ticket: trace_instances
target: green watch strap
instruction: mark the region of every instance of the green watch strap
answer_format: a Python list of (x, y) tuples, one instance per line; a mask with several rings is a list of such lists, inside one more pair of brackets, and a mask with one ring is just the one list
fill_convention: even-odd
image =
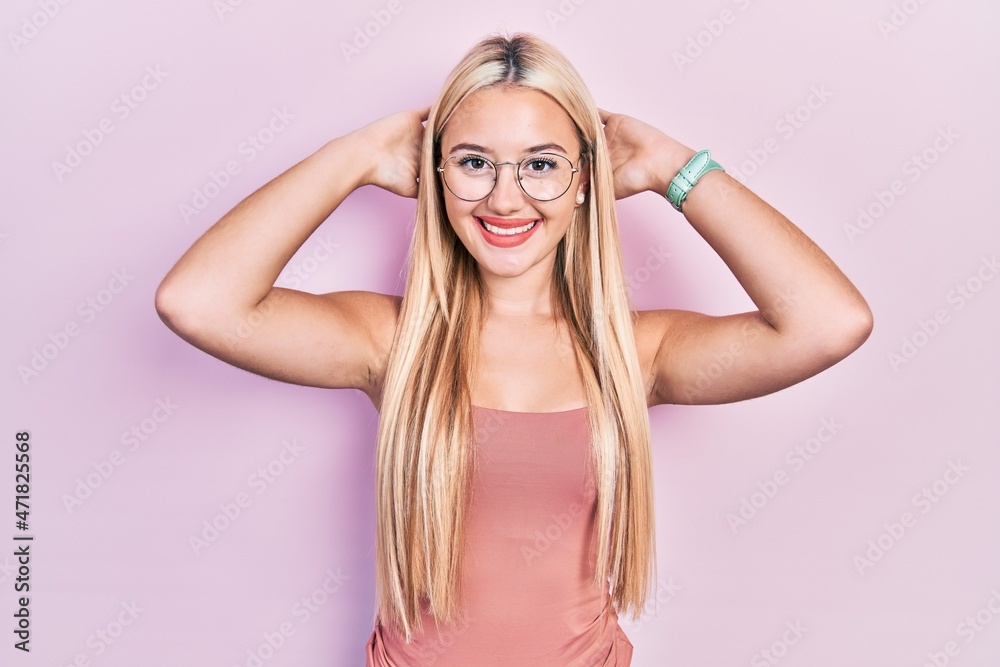
[(713, 160), (708, 150), (702, 150), (694, 155), (690, 161), (684, 166), (672, 180), (665, 195), (666, 199), (673, 205), (676, 210), (681, 211), (684, 202), (689, 192), (703, 175), (709, 171), (714, 170), (724, 171), (723, 167)]

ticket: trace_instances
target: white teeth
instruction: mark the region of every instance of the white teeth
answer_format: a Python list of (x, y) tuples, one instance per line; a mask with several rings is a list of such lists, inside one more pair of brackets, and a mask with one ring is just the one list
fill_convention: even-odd
[(533, 221), (525, 226), (512, 228), (509, 229), (495, 226), (488, 223), (480, 219), (481, 224), (490, 232), (499, 235), (513, 235), (526, 232), (533, 228), (538, 221)]

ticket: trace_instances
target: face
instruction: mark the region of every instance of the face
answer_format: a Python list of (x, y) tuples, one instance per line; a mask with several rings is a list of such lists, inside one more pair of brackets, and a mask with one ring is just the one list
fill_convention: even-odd
[[(530, 198), (517, 184), (516, 165), (498, 165), (495, 188), (487, 197), (478, 201), (466, 201), (457, 197), (442, 183), (447, 216), (455, 232), (478, 264), (480, 271), (503, 277), (519, 276), (530, 270), (551, 272), (557, 246), (571, 223), (578, 193), (587, 193), (587, 177), (584, 169), (574, 174), (567, 191), (557, 199), (543, 202)], [(543, 153), (553, 153), (567, 157), (574, 167), (579, 167), (581, 147), (574, 124), (566, 112), (552, 98), (537, 90), (521, 88), (505, 89), (494, 87), (477, 91), (465, 99), (452, 115), (441, 136), (442, 163), (452, 156), (473, 155), (488, 158), (494, 162), (519, 162), (525, 158)], [(520, 228), (535, 223), (530, 230), (513, 234), (491, 233), (486, 226)], [(545, 164), (532, 161), (522, 167), (522, 178), (527, 180), (526, 169), (545, 169)], [(475, 161), (470, 166), (480, 168), (485, 162)]]

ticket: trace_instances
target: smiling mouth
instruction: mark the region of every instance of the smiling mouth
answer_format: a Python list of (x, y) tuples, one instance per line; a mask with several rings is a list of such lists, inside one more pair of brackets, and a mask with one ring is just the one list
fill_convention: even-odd
[(491, 233), (501, 236), (511, 236), (527, 232), (534, 228), (535, 225), (538, 224), (539, 220), (533, 220), (520, 226), (499, 226), (486, 221), (482, 218), (476, 217), (476, 219), (482, 227)]

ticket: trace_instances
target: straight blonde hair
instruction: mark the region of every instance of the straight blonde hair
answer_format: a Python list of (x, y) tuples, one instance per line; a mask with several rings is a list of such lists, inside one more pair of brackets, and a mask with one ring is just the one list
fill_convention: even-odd
[(625, 286), (614, 201), (613, 174), (598, 109), (578, 72), (557, 49), (528, 33), (489, 36), (474, 46), (451, 72), (429, 114), (422, 150), (415, 226), (408, 257), (409, 271), (383, 386), (376, 451), (376, 583), (379, 614), (404, 632), (408, 643), (420, 629), (424, 603), (435, 618), (452, 624), (460, 607), (466, 497), (474, 470), (474, 429), (471, 396), (481, 329), (488, 310), (488, 298), (473, 259), (450, 225), (445, 213), (443, 188), (435, 170), (441, 157), (440, 137), (449, 118), (467, 96), (489, 86), (527, 87), (548, 94), (565, 110), (576, 127), (583, 150), (580, 167), (590, 170), (588, 205), (576, 207), (569, 230), (558, 246), (552, 285), (553, 307), (570, 329), (574, 356), (584, 378), (596, 479), (598, 548), (594, 585), (608, 589), (617, 612), (631, 610), (634, 618), (642, 611), (655, 567), (652, 472), (648, 410), (634, 337), (634, 316)]

